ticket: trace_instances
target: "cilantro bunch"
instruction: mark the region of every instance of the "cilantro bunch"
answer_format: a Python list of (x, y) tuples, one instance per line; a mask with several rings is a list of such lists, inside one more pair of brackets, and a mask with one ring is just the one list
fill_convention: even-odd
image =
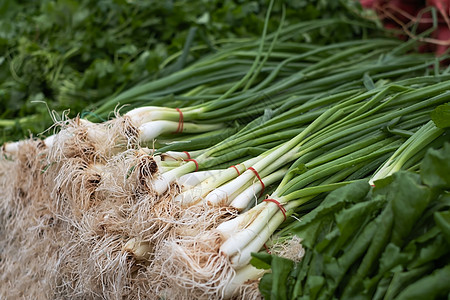
[[(99, 1), (85, 0), (77, 1), (69, 0), (18, 1), (7, 0), (0, 3), (0, 143), (43, 132), (65, 113), (71, 118), (82, 112), (88, 107), (94, 107), (98, 101), (142, 82), (161, 77), (178, 70), (229, 42), (238, 42), (243, 38), (258, 38), (261, 34), (268, 5), (268, 0), (242, 1), (237, 0), (213, 1), (202, 0), (190, 1), (184, 0), (162, 1), (103, 0)], [(275, 6), (268, 27), (269, 32), (274, 32), (278, 27), (283, 5), (286, 11), (286, 24), (294, 24), (301, 21), (333, 17), (350, 18), (354, 5), (352, 0), (329, 2), (319, 0), (309, 0), (296, 3), (281, 1)], [(298, 37), (324, 43), (345, 39), (362, 33), (357, 25), (339, 28), (339, 34), (324, 32), (316, 36)], [(184, 52), (183, 61), (175, 59)]]

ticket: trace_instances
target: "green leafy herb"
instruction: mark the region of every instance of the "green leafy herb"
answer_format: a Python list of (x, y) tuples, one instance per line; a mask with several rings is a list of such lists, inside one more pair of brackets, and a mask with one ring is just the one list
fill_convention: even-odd
[(450, 103), (446, 103), (437, 107), (431, 114), (431, 117), (436, 126), (440, 128), (446, 128), (450, 127)]
[[(306, 248), (306, 254), (302, 261), (296, 264), (292, 261), (270, 258), (268, 254), (264, 254), (264, 261), (271, 266), (272, 274), (265, 274), (260, 283), (260, 290), (266, 299), (334, 299), (338, 298), (371, 299), (415, 299), (420, 298), (435, 299), (446, 296), (450, 291), (448, 280), (450, 273), (450, 200), (448, 196), (450, 167), (450, 144), (446, 143), (440, 150), (430, 149), (422, 162), (420, 175), (406, 171), (395, 172), (392, 177), (376, 182), (376, 187), (369, 191), (367, 184), (358, 182), (343, 187), (331, 192), (319, 206), (301, 219), (295, 226), (291, 226), (290, 234), (295, 234), (301, 237)], [(281, 284), (277, 279), (282, 277), (285, 281)], [(253, 254), (260, 259), (263, 254)]]
[[(95, 1), (87, 0), (78, 1), (68, 0), (21, 1), (6, 0), (0, 3), (0, 129), (0, 143), (42, 132), (55, 122), (50, 111), (55, 111), (60, 119), (63, 114), (73, 117), (84, 112), (86, 107), (95, 108), (104, 99), (138, 83), (167, 75), (187, 65), (228, 42), (259, 37), (262, 31), (269, 0), (243, 1), (234, 0), (218, 1), (197, 0), (155, 1), (144, 2), (140, 1), (110, 0)], [(283, 6), (286, 7), (286, 25), (314, 19), (336, 17), (349, 19), (357, 9), (351, 0), (340, 1), (332, 4), (317, 0), (309, 0), (296, 3), (289, 1), (279, 1), (273, 10), (268, 27), (268, 32), (275, 32), (279, 24)], [(323, 30), (313, 35), (299, 35), (296, 40), (320, 43), (340, 41), (362, 34), (362, 29), (352, 24), (340, 24), (330, 31)]]

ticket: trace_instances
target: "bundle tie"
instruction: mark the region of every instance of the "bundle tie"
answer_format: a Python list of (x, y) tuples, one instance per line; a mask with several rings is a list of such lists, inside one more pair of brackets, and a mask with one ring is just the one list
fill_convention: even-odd
[(188, 159), (191, 159), (191, 157), (189, 153), (190, 152), (184, 151), (182, 152), (185, 153), (187, 155)]
[(256, 176), (259, 180), (261, 184), (262, 188), (261, 192), (259, 197), (260, 197), (264, 194), (265, 186), (260, 176), (256, 170), (252, 167), (249, 167), (248, 170), (251, 170)]
[(266, 199), (262, 201), (268, 202), (271, 202), (276, 204), (282, 213), (284, 217), (284, 221), (285, 221), (287, 217), (286, 216), (286, 210), (282, 204), (278, 201), (274, 199), (270, 198)]
[(183, 114), (181, 110), (178, 108), (175, 109), (179, 112), (180, 117), (179, 115), (179, 121), (177, 129), (174, 133), (176, 134), (177, 133), (181, 133), (183, 132), (184, 120)]
[(235, 165), (233, 165), (228, 168), (234, 168), (238, 174), (239, 177), (240, 173), (238, 169)]
[(187, 159), (184, 161), (193, 161), (195, 163), (196, 167), (195, 171), (194, 172), (198, 171), (199, 167), (199, 166), (198, 162), (194, 159)]
[(271, 252), (265, 242), (264, 245), (263, 245), (265, 249), (268, 254), (271, 254)]

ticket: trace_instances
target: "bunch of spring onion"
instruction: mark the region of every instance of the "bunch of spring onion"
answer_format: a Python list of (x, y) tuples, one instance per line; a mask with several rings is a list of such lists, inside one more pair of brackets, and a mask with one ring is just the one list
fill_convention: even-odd
[[(162, 251), (169, 254), (171, 249), (177, 254), (167, 256), (166, 266), (170, 262), (177, 267), (171, 268), (178, 283), (172, 283), (187, 287), (192, 277), (198, 278), (199, 288), (205, 288), (207, 278), (215, 278), (209, 287), (212, 293), (220, 292), (230, 297), (237, 286), (250, 278), (251, 269), (260, 275), (260, 271), (248, 266), (252, 252), (258, 251), (286, 218), (300, 206), (312, 200), (318, 195), (348, 183), (371, 175), (383, 162), (396, 157), (395, 153), (413, 142), (397, 132), (415, 132), (412, 138), (420, 137), (422, 147), (434, 140), (441, 143), (448, 138), (443, 130), (430, 123), (430, 113), (439, 105), (449, 101), (450, 80), (439, 82), (446, 77), (438, 76), (414, 78), (381, 85), (364, 92), (357, 92), (331, 105), (297, 135), (288, 141), (242, 163), (242, 170), (231, 169), (209, 175), (214, 181), (206, 179), (195, 187), (189, 187), (174, 199), (183, 206), (198, 205), (199, 201), (207, 205), (231, 208), (244, 213), (219, 225), (208, 232), (200, 232), (190, 239), (183, 236), (167, 241)], [(268, 198), (254, 206), (264, 186), (281, 181)], [(187, 165), (162, 174), (162, 178), (175, 171), (184, 172)], [(160, 179), (155, 182), (156, 193), (162, 185)], [(423, 136), (423, 131), (432, 130), (435, 134)], [(237, 283), (232, 280), (234, 276), (241, 281)], [(202, 245), (210, 245), (207, 249), (201, 249)], [(179, 270), (190, 270), (180, 275)], [(188, 250), (182, 246), (195, 247)], [(220, 275), (216, 270), (224, 270)], [(192, 270), (186, 267), (192, 264)], [(200, 260), (203, 264), (198, 266)]]
[[(223, 198), (228, 198), (234, 196), (232, 195), (243, 191), (242, 190), (246, 188), (249, 180), (255, 176), (251, 172), (247, 171), (247, 178), (240, 177), (240, 179), (248, 181), (243, 184), (243, 185), (233, 189), (229, 193), (222, 191), (224, 190), (217, 187), (219, 186), (240, 174), (240, 173), (251, 165), (251, 166), (255, 165), (255, 158), (253, 158), (248, 161), (244, 161), (239, 167), (236, 171), (232, 169), (228, 170), (225, 170), (220, 173), (211, 175), (211, 173), (203, 173), (202, 175), (198, 175), (197, 182), (203, 181), (200, 187), (196, 187), (195, 189), (189, 189), (179, 196), (175, 198), (180, 203), (183, 205), (189, 205), (192, 203), (198, 203), (198, 199), (206, 199), (206, 203), (218, 203), (222, 205), (227, 202), (222, 202)], [(173, 177), (177, 179), (177, 175), (184, 174), (188, 170), (187, 172), (197, 169), (199, 166), (202, 167), (202, 161), (198, 158), (195, 162), (191, 162), (181, 167), (171, 171), (163, 174), (164, 180), (173, 174), (179, 172)], [(373, 91), (372, 90), (373, 94), (365, 95), (360, 99), (360, 101), (364, 100), (364, 97), (375, 97), (372, 103), (380, 100), (388, 93), (392, 90), (400, 89), (400, 91), (408, 90), (394, 85), (389, 87), (384, 90), (377, 90)], [(411, 101), (417, 101), (420, 97), (424, 97), (428, 95), (435, 95), (446, 91), (449, 87), (444, 85), (445, 86), (440, 86), (435, 90), (425, 90), (421, 93), (416, 94), (416, 97), (411, 98)], [(402, 84), (409, 84), (413, 86), (422, 84), (426, 82), (430, 83), (437, 82), (441, 80), (440, 76), (433, 78), (434, 77), (419, 78), (409, 83), (407, 82)], [(417, 126), (421, 124), (420, 122), (422, 122), (427, 119), (426, 114), (430, 111), (421, 111), (416, 115), (414, 116), (415, 118), (409, 126)], [(394, 144), (390, 147), (383, 150), (386, 152), (380, 151), (368, 156), (368, 157), (364, 159), (370, 159), (377, 158), (377, 156), (388, 153), (393, 150), (399, 146)], [(247, 190), (247, 195), (251, 195), (258, 192), (257, 190), (259, 186), (263, 186), (258, 183), (251, 185), (251, 189)], [(159, 191), (158, 188), (161, 187), (162, 191), (158, 193), (164, 193), (164, 188), (168, 186), (167, 181), (160, 181), (162, 184), (158, 186), (158, 182), (156, 182), (156, 190)], [(381, 135), (371, 140), (366, 141), (367, 144), (362, 144), (362, 146), (369, 145), (374, 142), (385, 136)], [(317, 122), (316, 126), (324, 120), (328, 120), (329, 117), (334, 115), (329, 113), (323, 117)], [(345, 115), (341, 108), (337, 108), (335, 113), (339, 112), (340, 114), (336, 115), (335, 118), (340, 118), (342, 113)], [(390, 114), (388, 117), (380, 118), (382, 119), (377, 121), (382, 123), (387, 122), (391, 116)], [(269, 179), (276, 181), (278, 176), (283, 173), (282, 169), (281, 172), (273, 176)], [(214, 177), (215, 184), (210, 181), (212, 180), (207, 180), (203, 175)], [(235, 135), (229, 140), (235, 141), (239, 141), (239, 134)], [(229, 149), (232, 144), (228, 144), (224, 143), (222, 150)], [(358, 115), (360, 112), (364, 112), (365, 108), (354, 111), (353, 115)], [(245, 209), (246, 205), (243, 205), (236, 207), (239, 210)], [(256, 159), (260, 159), (266, 155), (270, 155), (270, 151), (268, 152)], [(364, 157), (356, 161), (362, 163)], [(364, 153), (367, 153), (374, 150), (371, 148)], [(220, 174), (220, 180), (216, 179), (218, 174)], [(377, 144), (373, 147), (376, 148), (380, 146), (380, 144)], [(217, 188), (214, 192), (210, 193), (213, 188)], [(282, 161), (281, 164), (282, 165), (286, 163), (286, 161)], [(373, 169), (376, 165), (376, 161), (372, 167)], [(356, 131), (361, 130), (361, 128), (356, 128)], [(197, 190), (194, 194), (193, 196), (193, 190)], [(439, 99), (441, 101), (445, 101), (446, 98), (443, 99), (445, 100)], [(215, 147), (213, 147), (213, 151), (216, 151)], [(281, 167), (275, 165), (274, 168)], [(366, 169), (366, 172), (370, 171), (370, 169)], [(219, 192), (223, 195), (218, 196)], [(287, 153), (291, 156), (292, 156), (292, 153)], [(344, 165), (340, 167), (346, 167), (345, 163)], [(385, 103), (382, 107), (387, 106)], [(275, 136), (279, 136), (278, 132)], [(203, 167), (209, 166), (205, 164)], [(264, 183), (264, 179), (260, 180)], [(327, 143), (331, 140), (326, 140)], [(345, 149), (351, 152), (352, 150)], [(354, 161), (349, 162), (354, 164)], [(374, 104), (370, 104), (369, 107)], [(242, 139), (245, 141), (248, 139)], [(387, 142), (393, 142), (392, 140)], [(286, 152), (286, 146), (284, 150)], [(362, 174), (358, 175), (362, 177)], [(185, 182), (182, 179), (181, 182)], [(270, 181), (266, 181), (267, 184)], [(211, 162), (211, 159), (208, 161)], [(292, 177), (292, 174), (289, 175)], [(289, 157), (287, 161), (289, 161)], [(273, 151), (276, 152), (277, 150)]]

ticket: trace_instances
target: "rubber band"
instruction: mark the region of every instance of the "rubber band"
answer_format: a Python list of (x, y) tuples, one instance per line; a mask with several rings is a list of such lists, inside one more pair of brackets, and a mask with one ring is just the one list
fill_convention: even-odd
[(249, 167), (248, 170), (251, 170), (256, 176), (259, 180), (261, 184), (262, 188), (261, 192), (259, 197), (260, 197), (264, 194), (265, 186), (260, 176), (256, 170), (252, 167)]
[(262, 201), (265, 202), (271, 202), (276, 204), (283, 214), (284, 218), (284, 222), (285, 221), (287, 217), (286, 216), (286, 210), (282, 204), (276, 200), (271, 198), (269, 198)]
[(234, 168), (238, 174), (239, 177), (240, 173), (238, 169), (235, 165), (233, 165), (228, 168)]
[(174, 133), (182, 133), (183, 131), (184, 121), (184, 117), (182, 111), (178, 108), (175, 109), (179, 112), (180, 117), (179, 115), (179, 121), (177, 129)]
[(188, 159), (191, 159), (191, 157), (189, 153), (190, 152), (184, 151), (182, 152), (185, 153), (187, 155)]
[(198, 172), (199, 167), (198, 162), (194, 159), (187, 159), (184, 161), (193, 161), (195, 163), (196, 167), (195, 173), (197, 170)]
[(263, 244), (265, 245), (263, 245), (265, 249), (268, 254), (271, 254), (271, 252), (265, 243)]

